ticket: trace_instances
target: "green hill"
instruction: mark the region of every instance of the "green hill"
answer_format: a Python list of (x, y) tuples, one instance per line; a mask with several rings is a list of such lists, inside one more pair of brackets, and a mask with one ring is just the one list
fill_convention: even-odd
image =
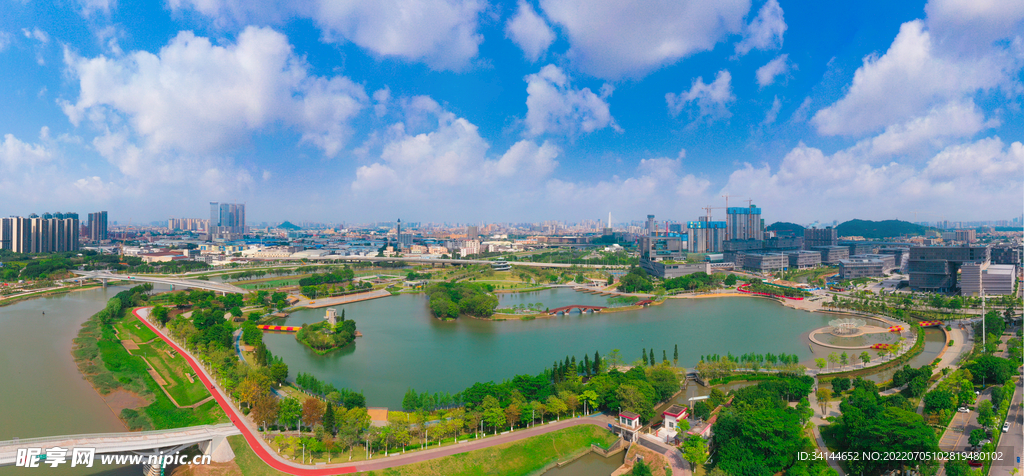
[(795, 236), (803, 236), (805, 227), (797, 224), (786, 222), (776, 222), (766, 227), (767, 231), (774, 231), (781, 235), (787, 235), (791, 234)]
[(928, 228), (923, 226), (900, 220), (888, 220), (880, 221), (860, 220), (856, 219), (842, 223), (837, 226), (837, 234), (840, 236), (860, 236), (866, 238), (875, 239), (892, 238), (902, 236), (906, 236), (923, 235)]
[(297, 230), (301, 229), (300, 227), (293, 224), (288, 221), (286, 221), (282, 223), (276, 228), (292, 230)]

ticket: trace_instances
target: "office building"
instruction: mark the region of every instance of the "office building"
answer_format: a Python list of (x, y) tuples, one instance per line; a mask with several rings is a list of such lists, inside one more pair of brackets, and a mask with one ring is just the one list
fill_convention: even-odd
[(830, 227), (824, 228), (804, 228), (804, 249), (809, 250), (821, 246), (836, 246), (838, 243), (837, 229)]
[(879, 247), (877, 243), (860, 241), (852, 241), (848, 242), (839, 243), (839, 246), (846, 246), (849, 250), (849, 255), (851, 256), (865, 254), (872, 254), (876, 253)]
[(988, 262), (973, 262), (961, 264), (960, 293), (965, 296), (979, 296), (983, 293), (987, 296), (1012, 294), (1016, 283), (1015, 265), (1008, 265), (992, 264)]
[(726, 233), (726, 222), (722, 221), (711, 221), (706, 217), (701, 217), (696, 221), (691, 221), (687, 223), (687, 232), (688, 230), (690, 252), (699, 253), (719, 253), (723, 251), (723, 245)]
[(0, 219), (0, 248), (7, 249), (19, 253), (46, 253), (79, 250), (80, 223), (77, 213), (45, 213), (41, 218), (34, 214), (27, 218), (19, 217), (12, 217)]
[(868, 254), (851, 255), (850, 260), (868, 260), (873, 259), (881, 261), (883, 264), (883, 273), (889, 273), (897, 268), (895, 255), (889, 254), (880, 254), (866, 253)]
[(676, 277), (668, 275), (664, 263), (658, 263), (665, 261), (673, 263), (685, 261), (688, 247), (688, 235), (678, 235), (674, 236), (642, 236), (639, 242), (640, 260), (640, 266), (650, 274), (661, 277)]
[(789, 261), (787, 256), (781, 253), (744, 253), (742, 257), (742, 268), (765, 273), (769, 273), (782, 270), (787, 268)]
[(477, 226), (468, 226), (467, 229), (466, 235), (467, 240), (474, 240), (478, 237), (480, 236)]
[(1007, 244), (1005, 245), (1000, 245), (992, 246), (991, 249), (990, 259), (992, 264), (1011, 264), (1021, 266), (1022, 262), (1022, 251), (1020, 246), (1016, 246)]
[(851, 258), (849, 259), (843, 259), (839, 260), (839, 279), (846, 280), (867, 277), (879, 277), (884, 276), (884, 264), (882, 260), (870, 258)]
[(909, 269), (909, 284), (912, 291), (952, 291), (958, 286), (957, 275), (962, 265), (966, 263), (988, 263), (990, 259), (990, 249), (986, 246), (918, 246), (910, 248)]
[(96, 243), (108, 240), (107, 211), (101, 211), (88, 214), (88, 222), (87, 226), (89, 231), (89, 241)]
[(727, 240), (763, 240), (763, 223), (761, 219), (761, 209), (751, 204), (748, 208), (740, 207), (731, 207), (727, 208)]
[(803, 237), (783, 236), (785, 237), (773, 237), (765, 239), (763, 245), (762, 249), (767, 252), (782, 252), (795, 251), (803, 249)]
[(821, 262), (821, 253), (815, 251), (801, 250), (797, 250), (785, 252), (788, 259), (789, 269), (805, 269), (820, 266)]
[(976, 236), (976, 230), (972, 229), (964, 229), (960, 230), (956, 230), (954, 237), (955, 241), (967, 243), (973, 243), (977, 241)]
[(849, 259), (850, 256), (848, 247), (840, 246), (820, 246), (811, 248), (811, 251), (818, 251), (821, 255), (821, 262), (824, 264), (828, 264), (833, 265), (838, 264), (840, 260)]
[(894, 270), (902, 274), (906, 274), (908, 272), (909, 258), (909, 247), (895, 247), (889, 246), (887, 247), (881, 247), (877, 250), (877, 254), (892, 255), (895, 267)]
[(246, 233), (245, 216), (245, 204), (239, 204), (210, 202), (210, 207), (211, 213), (209, 225), (209, 231), (211, 238), (234, 239), (239, 238)]

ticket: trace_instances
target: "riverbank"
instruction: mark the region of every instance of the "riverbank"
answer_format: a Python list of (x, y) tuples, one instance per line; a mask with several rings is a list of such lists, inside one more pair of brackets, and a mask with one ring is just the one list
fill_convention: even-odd
[(6, 306), (27, 300), (42, 297), (46, 297), (57, 296), (75, 292), (83, 291), (97, 288), (102, 286), (99, 284), (91, 284), (82, 286), (49, 288), (44, 290), (14, 295), (6, 298), (0, 299), (0, 307)]

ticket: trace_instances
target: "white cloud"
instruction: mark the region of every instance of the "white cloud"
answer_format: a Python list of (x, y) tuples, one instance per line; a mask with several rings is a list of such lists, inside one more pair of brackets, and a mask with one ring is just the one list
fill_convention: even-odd
[(695, 0), (683, 0), (667, 2), (624, 2), (616, 0), (541, 0), (542, 9), (550, 21), (560, 26), (568, 38), (570, 48), (567, 54), (576, 68), (589, 74), (608, 79), (618, 79), (624, 77), (640, 77), (652, 71), (698, 52), (710, 50), (729, 34), (739, 32), (743, 26), (743, 18), (750, 9), (750, 0), (725, 0), (710, 2)]
[(744, 38), (735, 47), (736, 55), (744, 55), (753, 49), (768, 50), (781, 48), (783, 41), (783, 35), (787, 28), (783, 15), (783, 11), (777, 0), (768, 0), (759, 10), (758, 14), (744, 30)]
[(476, 57), (483, 38), (477, 31), (478, 17), (487, 5), (481, 0), (344, 0), (338, 1), (320, 0), (315, 8), (313, 18), (324, 32), (326, 37), (335, 41), (348, 40), (380, 56), (390, 56), (415, 61), (422, 61), (437, 69), (462, 70)]
[(776, 120), (781, 109), (781, 102), (777, 96), (775, 96), (771, 108), (767, 112), (765, 118), (761, 124), (764, 125), (768, 125), (773, 124)]
[(1024, 2), (1014, 1), (982, 0), (930, 0), (925, 7), (928, 28), (935, 36), (935, 41), (944, 49), (951, 49), (964, 52), (988, 50), (994, 41), (1021, 36), (1024, 17)]
[(311, 0), (303, 2), (280, 2), (269, 0), (244, 1), (240, 0), (167, 0), (173, 11), (192, 9), (212, 19), (215, 24), (225, 28), (253, 24), (282, 24), (292, 17), (311, 18), (322, 31), (324, 40), (337, 43), (351, 42), (375, 55), (425, 63), (436, 69), (451, 70), (464, 70), (476, 56), (483, 37), (477, 31), (480, 15), (486, 7), (485, 0)]
[(12, 36), (9, 32), (0, 31), (0, 53), (9, 46), (12, 40)]
[(818, 210), (807, 208), (808, 203), (827, 203), (830, 215), (839, 218), (852, 218), (868, 216), (909, 219), (909, 210), (942, 210), (949, 215), (975, 216), (978, 210), (985, 210), (995, 216), (1020, 213), (1020, 198), (1024, 192), (1020, 180), (1006, 180), (1006, 177), (1019, 177), (1024, 171), (1024, 145), (1017, 141), (1007, 147), (997, 136), (975, 142), (947, 147), (932, 157), (921, 167), (892, 162), (874, 166), (854, 148), (827, 155), (820, 150), (801, 144), (786, 155), (776, 171), (767, 165), (756, 167), (748, 163), (731, 174), (723, 192), (760, 197), (759, 204), (765, 209), (788, 210), (785, 214), (791, 220), (810, 219)]
[(756, 74), (756, 80), (760, 88), (767, 87), (775, 82), (775, 78), (781, 75), (785, 75), (789, 70), (790, 66), (788, 63), (788, 54), (782, 54), (767, 63), (763, 66), (757, 69)]
[(851, 85), (843, 98), (815, 114), (812, 121), (820, 134), (854, 136), (876, 131), (891, 124), (903, 121), (921, 114), (938, 104), (960, 99), (980, 91), (987, 91), (1014, 81), (1014, 76), (1024, 62), (1009, 51), (997, 46), (978, 54), (972, 54), (944, 51), (944, 47), (935, 45), (931, 32), (926, 29), (924, 21), (916, 20), (904, 24), (887, 52), (882, 57), (868, 56), (855, 74)]
[[(390, 137), (383, 146), (379, 161), (358, 168), (351, 189), (358, 196), (383, 192), (391, 200), (423, 200), (436, 201), (457, 200), (464, 205), (480, 206), (476, 199), (486, 201), (503, 200), (499, 191), (529, 189), (555, 169), (560, 151), (557, 147), (547, 142), (538, 145), (531, 140), (523, 140), (516, 143), (497, 159), (488, 158), (489, 145), (479, 134), (477, 127), (465, 119), (441, 109), (426, 112), (427, 98), (407, 102), (405, 107), (416, 109), (415, 114), (430, 114), (436, 121), (437, 126), (428, 132), (416, 134), (408, 133), (406, 124), (400, 123), (393, 125), (389, 131)], [(467, 197), (483, 194), (467, 202)]]
[(812, 101), (810, 97), (805, 97), (801, 104), (793, 114), (790, 120), (794, 123), (800, 123), (806, 120), (809, 112)]
[(569, 77), (557, 66), (547, 65), (537, 73), (526, 76), (528, 97), (527, 102), (528, 111), (525, 121), (527, 135), (536, 136), (547, 133), (575, 135), (580, 132), (587, 133), (602, 129), (609, 126), (616, 130), (620, 130), (610, 113), (609, 106), (606, 99), (611, 93), (610, 85), (602, 86), (601, 95), (594, 94), (589, 88), (576, 89), (571, 86)]
[(29, 39), (33, 39), (43, 44), (48, 43), (50, 39), (49, 35), (44, 31), (43, 31), (38, 28), (34, 28), (30, 30), (26, 28), (22, 30), (24, 36)]
[(884, 158), (940, 148), (947, 144), (949, 140), (970, 137), (984, 129), (999, 126), (997, 121), (986, 121), (983, 114), (971, 100), (951, 102), (941, 107), (933, 108), (926, 116), (917, 117), (903, 123), (894, 124), (887, 127), (884, 132), (871, 138), (860, 141), (851, 150), (867, 158)]
[[(0, 141), (0, 169), (4, 169), (6, 173), (11, 173), (24, 167), (29, 169), (33, 168), (37, 165), (51, 161), (54, 157), (54, 153), (43, 144), (35, 144), (23, 142), (11, 134), (5, 134), (2, 141)], [(41, 139), (45, 140), (48, 135), (48, 129), (44, 128), (41, 132)]]
[(696, 103), (698, 110), (698, 118), (707, 117), (711, 120), (727, 118), (732, 115), (727, 108), (727, 104), (734, 101), (736, 97), (732, 94), (731, 85), (731, 74), (726, 70), (722, 70), (717, 73), (715, 80), (709, 84), (705, 84), (701, 76), (694, 80), (690, 89), (679, 94), (667, 93), (666, 100), (671, 116), (677, 116), (691, 103)]
[(195, 154), (218, 153), (233, 144), (247, 140), (251, 132), (280, 123), (293, 127), (302, 134), (302, 140), (314, 144), (331, 157), (338, 152), (350, 134), (347, 122), (369, 101), (362, 87), (341, 76), (327, 78), (308, 75), (306, 64), (294, 54), (284, 35), (269, 29), (249, 27), (240, 34), (236, 44), (218, 46), (189, 32), (181, 32), (156, 54), (140, 51), (118, 58), (80, 58), (68, 53), (65, 59), (69, 73), (79, 81), (80, 93), (75, 103), (65, 102), (62, 108), (76, 126), (87, 117), (103, 129), (119, 122), (122, 116), (131, 124), (133, 132), (145, 139), (145, 147), (158, 152), (177, 151)]
[(112, 9), (116, 7), (116, 0), (79, 0), (79, 2), (83, 16), (88, 17), (95, 13), (101, 13), (105, 15), (109, 15)]
[(506, 36), (522, 49), (526, 58), (532, 62), (537, 61), (545, 52), (555, 39), (555, 34), (542, 17), (535, 11), (531, 5), (523, 0), (519, 0), (518, 9), (514, 17), (507, 22), (505, 30)]

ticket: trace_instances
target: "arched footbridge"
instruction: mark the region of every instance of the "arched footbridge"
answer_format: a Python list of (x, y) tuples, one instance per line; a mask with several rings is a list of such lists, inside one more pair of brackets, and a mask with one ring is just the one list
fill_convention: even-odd
[(169, 285), (174, 287), (203, 289), (220, 293), (233, 293), (244, 294), (249, 291), (230, 284), (194, 279), (188, 279), (121, 274), (115, 274), (108, 271), (76, 271), (74, 273), (86, 279), (94, 279), (103, 282), (105, 286), (108, 281), (135, 281)]
[[(63, 457), (67, 459), (59, 467), (69, 467), (73, 461), (76, 465), (101, 464), (105, 456), (110, 457), (118, 455), (143, 455), (141, 462), (147, 474), (153, 471), (152, 464), (148, 464), (150, 457), (173, 455), (186, 448), (195, 445), (214, 462), (225, 462), (234, 459), (234, 454), (225, 437), (242, 433), (231, 423), (199, 426), (165, 430), (134, 432), (70, 435), (0, 441), (0, 467), (24, 463), (27, 457), (37, 460), (38, 466), (46, 466), (48, 450), (63, 450)], [(75, 454), (91, 454), (92, 461), (75, 460)]]
[(547, 311), (549, 315), (556, 315), (560, 313), (569, 314), (574, 310), (578, 310), (581, 314), (590, 311), (591, 312), (598, 312), (603, 309), (607, 308), (603, 306), (573, 305), (569, 305), (553, 309)]

